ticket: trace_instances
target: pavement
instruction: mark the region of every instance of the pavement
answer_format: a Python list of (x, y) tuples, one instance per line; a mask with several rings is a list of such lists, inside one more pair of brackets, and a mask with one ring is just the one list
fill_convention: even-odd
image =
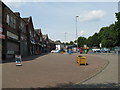
[(108, 54), (98, 55), (100, 54), (94, 55), (95, 54), (91, 55), (92, 56), (96, 56), (102, 58), (103, 58), (109, 61), (109, 64), (101, 71), (97, 73), (93, 77), (83, 81), (84, 82), (78, 83), (77, 83), (71, 87), (80, 88), (85, 88), (83, 87), (88, 88), (118, 88), (118, 56), (117, 56), (114, 54)]
[[(22, 66), (17, 66), (16, 67), (15, 62), (3, 63), (2, 66), (2, 87), (5, 88), (39, 88), (49, 87), (47, 88), (54, 87), (67, 87), (75, 85), (75, 83), (78, 83), (83, 81), (87, 79), (97, 73), (101, 71), (108, 63), (108, 62), (107, 58), (104, 57), (107, 57), (103, 55), (104, 58), (100, 58), (102, 57), (98, 55), (84, 55), (87, 57), (87, 61), (88, 65), (87, 66), (83, 65), (79, 65), (75, 62), (76, 56), (76, 54), (70, 54), (72, 55), (66, 54), (61, 54), (55, 53), (51, 54), (52, 53), (41, 56), (33, 56), (33, 59), (32, 56), (23, 59)], [(114, 72), (115, 67), (113, 65), (113, 69), (109, 72)], [(111, 62), (116, 65), (116, 61), (115, 62)], [(114, 77), (114, 75), (110, 75), (113, 77)], [(112, 78), (116, 80), (117, 76), (116, 78)]]

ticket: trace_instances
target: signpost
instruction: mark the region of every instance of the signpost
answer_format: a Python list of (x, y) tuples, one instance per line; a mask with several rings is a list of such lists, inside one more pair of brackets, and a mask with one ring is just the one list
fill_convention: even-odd
[(15, 55), (15, 58), (16, 66), (22, 66), (22, 64), (21, 55)]

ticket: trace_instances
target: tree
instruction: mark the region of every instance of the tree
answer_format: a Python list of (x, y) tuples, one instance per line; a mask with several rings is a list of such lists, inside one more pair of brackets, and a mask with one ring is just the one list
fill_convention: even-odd
[(118, 39), (117, 46), (120, 46), (120, 38), (119, 40), (120, 34), (120, 12), (118, 13), (116, 13), (117, 22), (116, 20), (115, 24), (115, 28), (117, 33), (117, 39), (118, 37), (117, 41)]
[(96, 33), (94, 35), (89, 37), (87, 40), (87, 45), (90, 47), (96, 46), (99, 47), (100, 41), (99, 35), (100, 34)]
[(79, 37), (78, 40), (78, 45), (79, 47), (83, 47), (86, 43), (86, 38), (84, 37)]
[(105, 27), (101, 28), (100, 32), (99, 33), (101, 43), (103, 47), (112, 47), (116, 46), (118, 41), (117, 32), (115, 28), (115, 24), (111, 24), (109, 27)]
[(74, 42), (72, 41), (70, 41), (69, 45), (74, 45)]
[(87, 45), (90, 47), (92, 47), (94, 43), (93, 44), (93, 39), (91, 35), (90, 37), (88, 37), (87, 41)]

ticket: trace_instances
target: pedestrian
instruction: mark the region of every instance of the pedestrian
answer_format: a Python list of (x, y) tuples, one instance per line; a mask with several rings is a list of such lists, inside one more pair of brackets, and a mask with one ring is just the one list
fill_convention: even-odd
[(100, 53), (103, 54), (103, 49), (100, 49)]
[(82, 54), (82, 46), (80, 49), (80, 54)]
[(68, 52), (70, 55), (72, 52), (72, 50), (70, 48)]
[(115, 51), (117, 56), (118, 56), (118, 51), (120, 50), (116, 49)]

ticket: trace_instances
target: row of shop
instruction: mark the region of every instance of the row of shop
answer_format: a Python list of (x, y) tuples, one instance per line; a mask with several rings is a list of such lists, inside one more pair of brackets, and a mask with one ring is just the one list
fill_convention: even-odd
[(33, 26), (32, 18), (31, 16), (26, 18), (23, 18), (21, 17), (19, 12), (14, 12), (7, 7), (4, 3), (0, 1), (0, 6), (2, 14), (1, 13), (2, 18), (1, 17), (0, 19), (3, 19), (0, 21), (2, 22), (0, 26), (1, 30), (0, 32), (2, 32), (2, 33), (5, 37), (6, 38), (2, 39), (2, 59), (11, 58), (12, 58), (17, 54), (21, 55), (22, 56), (32, 55), (36, 55), (49, 52), (53, 49), (55, 48), (55, 44), (54, 41), (53, 41), (49, 39), (47, 34), (45, 35), (42, 34), (41, 29), (34, 29), (34, 24)]

